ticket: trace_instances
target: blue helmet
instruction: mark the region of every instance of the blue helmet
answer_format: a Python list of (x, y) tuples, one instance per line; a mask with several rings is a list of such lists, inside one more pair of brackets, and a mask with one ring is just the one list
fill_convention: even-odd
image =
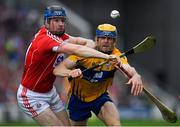
[(57, 17), (61, 17), (66, 18), (66, 12), (65, 11), (62, 7), (58, 6), (49, 6), (45, 9), (44, 14), (44, 20), (46, 20), (50, 18)]
[(117, 31), (116, 27), (110, 24), (101, 24), (100, 26), (99, 24), (96, 30), (96, 37), (104, 37), (117, 38)]

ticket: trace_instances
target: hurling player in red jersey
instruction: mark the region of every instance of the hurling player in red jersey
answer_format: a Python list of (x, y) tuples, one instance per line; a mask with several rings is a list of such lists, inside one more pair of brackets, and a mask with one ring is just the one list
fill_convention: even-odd
[(69, 119), (67, 113), (63, 104), (53, 84), (56, 78), (53, 74), (53, 70), (55, 66), (59, 64), (64, 59), (65, 55), (74, 54), (83, 57), (95, 57), (102, 58), (114, 61), (115, 60), (120, 62), (120, 59), (114, 55), (108, 55), (97, 51), (91, 48), (85, 46), (94, 47), (94, 44), (92, 40), (87, 39), (79, 37), (73, 37), (65, 33), (65, 28), (66, 14), (64, 9), (58, 6), (50, 6), (45, 9), (44, 14), (44, 24), (39, 31), (35, 36), (33, 40), (29, 46), (26, 53), (24, 70), (21, 82), (18, 89), (17, 94), (17, 98), (18, 104), (22, 111), (34, 119), (35, 121), (41, 125), (59, 126), (63, 125), (66, 126), (70, 125)]

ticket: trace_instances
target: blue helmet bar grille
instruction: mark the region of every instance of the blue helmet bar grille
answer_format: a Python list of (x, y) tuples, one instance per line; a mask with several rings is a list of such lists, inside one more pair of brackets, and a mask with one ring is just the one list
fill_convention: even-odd
[(117, 36), (117, 32), (115, 31), (104, 31), (97, 29), (96, 32), (96, 36), (99, 37), (105, 37), (116, 38)]
[(47, 7), (44, 12), (44, 20), (47, 20), (49, 18), (58, 17), (62, 17), (66, 18), (66, 14), (64, 9), (58, 6), (53, 7), (55, 6), (50, 6), (52, 7)]

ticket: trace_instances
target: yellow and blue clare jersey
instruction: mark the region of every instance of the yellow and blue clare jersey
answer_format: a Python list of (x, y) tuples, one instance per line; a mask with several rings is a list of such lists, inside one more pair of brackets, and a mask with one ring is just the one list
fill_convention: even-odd
[[(108, 87), (112, 85), (114, 74), (116, 70), (116, 68), (112, 65), (108, 63), (104, 65), (99, 67), (92, 70), (87, 71), (84, 73), (82, 78), (78, 77), (73, 79), (70, 84), (69, 95), (73, 94), (79, 98), (81, 100), (85, 102), (90, 102), (94, 100), (107, 91)], [(75, 68), (79, 68), (82, 70), (86, 69), (105, 61), (105, 59), (93, 58), (86, 58), (80, 57), (73, 55), (72, 55), (67, 58), (71, 60), (72, 61), (77, 62), (77, 67)], [(113, 54), (119, 56), (121, 55), (121, 52), (116, 48), (115, 48), (112, 53)], [(128, 62), (126, 57), (122, 57), (121, 60), (123, 64), (127, 64)]]

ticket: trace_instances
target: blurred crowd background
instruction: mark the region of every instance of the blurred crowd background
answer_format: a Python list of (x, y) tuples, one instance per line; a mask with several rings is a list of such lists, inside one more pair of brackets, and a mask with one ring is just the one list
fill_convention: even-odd
[[(151, 35), (156, 37), (157, 41), (156, 47), (145, 53), (135, 55), (128, 57), (130, 64), (135, 67), (142, 76), (146, 87), (154, 94), (160, 98), (163, 102), (176, 111), (178, 116), (180, 116), (180, 100), (178, 97), (180, 94), (180, 66), (180, 56), (179, 58), (180, 50), (180, 40), (179, 36), (180, 30), (180, 16), (179, 12), (180, 0), (138, 0), (134, 1), (130, 0), (113, 0), (109, 1), (105, 0), (92, 0), (90, 1), (78, 0), (7, 0), (5, 1), (0, 1), (0, 122), (5, 122), (24, 119), (29, 120), (18, 108), (16, 102), (16, 91), (20, 82), (23, 70), (25, 53), (28, 46), (33, 38), (34, 35), (43, 24), (43, 16), (42, 16), (44, 9), (47, 5), (57, 4), (65, 8), (68, 16), (68, 20), (66, 28), (68, 33), (74, 36), (81, 36), (93, 39), (97, 25), (104, 23), (110, 23), (117, 26), (119, 35), (117, 46), (123, 51), (124, 51), (134, 46), (141, 41), (147, 36)], [(110, 89), (112, 96), (120, 111), (122, 118), (155, 118), (162, 119), (161, 115), (157, 108), (143, 95), (136, 97), (130, 96), (130, 88), (124, 85), (126, 83), (126, 79), (118, 72), (115, 77), (113, 86)], [(67, 89), (66, 80), (58, 78), (55, 84), (60, 92), (61, 97), (64, 99), (64, 103), (66, 103), (67, 94), (64, 89)], [(119, 10), (121, 15), (120, 19), (110, 19), (110, 12), (114, 9)]]

